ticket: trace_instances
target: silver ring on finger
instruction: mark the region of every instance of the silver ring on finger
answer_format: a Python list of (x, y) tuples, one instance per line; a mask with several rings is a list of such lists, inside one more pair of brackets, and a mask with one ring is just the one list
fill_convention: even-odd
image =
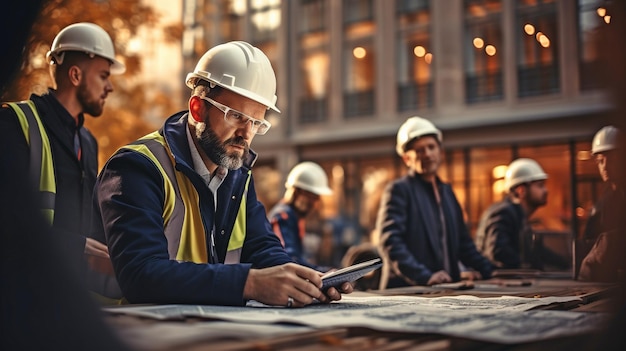
[(291, 308), (293, 306), (294, 300), (293, 298), (289, 296), (288, 299), (286, 306), (287, 308)]

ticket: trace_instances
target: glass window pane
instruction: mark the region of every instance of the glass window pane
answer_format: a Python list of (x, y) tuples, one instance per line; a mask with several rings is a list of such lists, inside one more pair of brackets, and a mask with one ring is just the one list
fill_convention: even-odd
[(397, 102), (398, 111), (414, 110), (431, 107), (433, 102), (432, 79), (431, 63), (433, 59), (432, 48), (430, 42), (430, 13), (428, 0), (411, 3), (400, 1), (396, 3), (397, 24), (397, 31), (396, 56)]
[(503, 199), (505, 193), (504, 184), (504, 176), (506, 169), (512, 158), (512, 153), (510, 147), (477, 147), (471, 149), (469, 156), (470, 182), (471, 193), (469, 211), (468, 209), (470, 233), (474, 236), (475, 231), (482, 214), (490, 205)]
[(535, 5), (528, 2), (518, 0), (517, 15), (518, 21), (515, 29), (517, 46), (518, 88), (518, 96), (523, 97), (550, 94), (560, 91), (558, 56), (558, 29), (556, 5), (548, 1), (534, 1)]
[(351, 41), (345, 46), (343, 55), (344, 75), (343, 79), (344, 83), (344, 114), (347, 118), (356, 116), (371, 115), (374, 111), (375, 64), (376, 54), (372, 40), (368, 38), (364, 40)]
[(243, 21), (246, 11), (246, 2), (241, 0), (221, 0), (221, 6), (218, 8), (224, 9), (225, 13), (220, 17), (220, 30), (223, 37), (224, 41), (241, 40), (243, 39)]
[(300, 29), (300, 33), (306, 33), (326, 30), (325, 0), (301, 0), (300, 5), (300, 15), (298, 18)]
[(301, 0), (300, 7), (300, 13), (301, 23), (299, 39), (300, 51), (300, 92), (299, 103), (301, 123), (326, 122), (328, 113), (328, 94), (330, 83), (329, 74), (330, 70), (329, 37), (325, 23), (325, 0)]
[(372, 0), (342, 0), (343, 8), (343, 21), (344, 25), (366, 21), (372, 21), (374, 17), (373, 14), (373, 4)]
[(578, 25), (580, 65), (580, 86), (581, 90), (594, 89), (600, 87), (600, 81), (598, 78), (600, 53), (598, 52), (597, 43), (599, 38), (601, 27), (610, 23), (610, 15), (607, 10), (603, 5), (604, 1), (596, 0), (579, 0), (579, 21)]
[(277, 36), (277, 31), (281, 24), (281, 0), (252, 0), (251, 3), (250, 17), (251, 23), (251, 40), (257, 47), (259, 43), (270, 41), (275, 41)]
[(501, 58), (503, 54), (501, 16), (501, 6), (500, 1), (478, 1), (466, 1), (466, 26), (464, 42), (465, 58), (466, 90), (466, 102), (471, 103), (486, 101), (499, 100), (503, 99), (503, 83), (502, 62)]

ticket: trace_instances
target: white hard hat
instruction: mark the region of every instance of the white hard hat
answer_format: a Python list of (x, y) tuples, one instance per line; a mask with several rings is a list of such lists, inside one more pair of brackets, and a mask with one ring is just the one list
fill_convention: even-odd
[(593, 139), (592, 144), (592, 148), (591, 153), (594, 155), (603, 152), (615, 149), (617, 148), (619, 130), (615, 127), (610, 125), (602, 128), (596, 133)]
[(328, 179), (324, 170), (317, 163), (307, 161), (298, 164), (289, 173), (285, 186), (287, 188), (296, 187), (318, 195), (328, 195), (332, 193), (332, 191), (328, 186)]
[(258, 102), (280, 113), (276, 105), (276, 80), (274, 72), (268, 57), (259, 49), (244, 41), (234, 41), (215, 46), (206, 52), (199, 60), (194, 70), (187, 75), (186, 82), (187, 86), (193, 89), (197, 83), (198, 79), (206, 80), (238, 94)]
[(504, 185), (507, 192), (512, 188), (520, 184), (526, 183), (539, 180), (544, 180), (548, 178), (548, 176), (541, 167), (535, 160), (527, 158), (519, 158), (510, 163), (505, 174), (504, 181)]
[(435, 135), (439, 143), (442, 143), (442, 132), (434, 126), (431, 122), (426, 119), (416, 116), (407, 119), (400, 127), (397, 134), (397, 139), (396, 150), (398, 155), (402, 156), (405, 150), (406, 144), (412, 140), (427, 135)]
[(66, 51), (74, 51), (83, 52), (92, 56), (95, 55), (102, 57), (112, 62), (111, 69), (111, 74), (120, 74), (125, 72), (126, 66), (115, 58), (115, 52), (113, 43), (107, 32), (98, 25), (91, 23), (82, 22), (73, 24), (66, 27), (59, 32), (53, 41), (50, 51), (47, 52), (46, 57), (51, 63), (61, 64), (63, 60), (63, 53)]

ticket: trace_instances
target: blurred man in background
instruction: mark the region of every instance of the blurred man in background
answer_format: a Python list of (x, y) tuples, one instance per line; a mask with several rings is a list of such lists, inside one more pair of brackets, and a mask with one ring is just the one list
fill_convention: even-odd
[(303, 243), (306, 235), (306, 217), (317, 208), (320, 202), (320, 196), (329, 195), (333, 192), (328, 186), (328, 179), (324, 170), (317, 164), (313, 162), (302, 162), (293, 167), (289, 174), (285, 184), (286, 190), (282, 200), (269, 211), (268, 216), (274, 232), (280, 240), (282, 245), (295, 262), (323, 272), (331, 268), (311, 263), (307, 257)]
[(578, 277), (582, 280), (604, 281), (611, 282), (618, 281), (626, 275), (626, 268), (621, 262), (620, 256), (624, 254), (619, 245), (624, 239), (624, 234), (620, 227), (620, 223), (626, 212), (626, 195), (624, 191), (624, 181), (620, 174), (620, 169), (623, 165), (623, 156), (620, 152), (619, 145), (620, 134), (617, 128), (611, 125), (604, 127), (597, 132), (593, 138), (591, 151), (605, 186), (604, 192), (592, 209), (583, 237), (583, 243), (593, 243), (593, 245), (582, 261)]
[(392, 287), (412, 285), (431, 285), (440, 283), (455, 282), (461, 279), (459, 261), (468, 268), (474, 269), (474, 278), (490, 278), (492, 271), (492, 264), (478, 252), (467, 230), (464, 220), (462, 209), (450, 185), (441, 181), (437, 173), (442, 161), (442, 133), (429, 121), (420, 117), (411, 117), (398, 129), (396, 151), (403, 160), (408, 169), (408, 174), (388, 185), (381, 199), (375, 234), (380, 236), (381, 251), (388, 259), (396, 277), (390, 277), (387, 286)]
[(482, 215), (477, 230), (475, 240), (478, 250), (498, 268), (511, 269), (526, 268), (543, 269), (545, 264), (553, 265), (561, 269), (565, 269), (569, 266), (567, 260), (544, 247), (534, 233), (529, 220), (538, 208), (547, 205), (548, 193), (545, 183), (548, 176), (543, 169), (535, 160), (527, 158), (519, 158), (510, 163), (505, 174), (504, 185), (507, 194), (504, 200), (491, 205)]

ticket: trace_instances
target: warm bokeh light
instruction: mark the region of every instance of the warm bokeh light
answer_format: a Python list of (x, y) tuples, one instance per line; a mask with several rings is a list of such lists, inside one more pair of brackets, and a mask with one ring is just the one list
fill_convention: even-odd
[(424, 57), (426, 63), (429, 64), (432, 62), (432, 55), (433, 57), (432, 53), (427, 53)]
[(484, 40), (481, 38), (477, 37), (473, 39), (473, 44), (476, 48), (481, 49), (483, 48), (484, 44)]
[(587, 161), (591, 159), (591, 152), (588, 150), (582, 150), (577, 153), (577, 159), (581, 161)]
[(540, 32), (537, 32), (535, 36), (537, 41), (540, 42), (541, 37), (545, 36), (544, 35), (543, 33), (539, 31)]
[(535, 32), (535, 27), (531, 24), (526, 24), (524, 27), (524, 31), (529, 35), (533, 35)]
[(576, 216), (579, 217), (584, 217), (586, 212), (584, 208), (580, 207), (577, 207), (576, 210)]
[(550, 41), (545, 35), (541, 37), (539, 41), (542, 47), (546, 48), (550, 46)]
[(426, 49), (422, 46), (416, 46), (413, 51), (414, 51), (415, 56), (420, 57), (424, 57), (424, 56), (426, 53)]
[(496, 50), (495, 46), (491, 45), (487, 45), (485, 48), (485, 50), (486, 54), (490, 56), (494, 56), (496, 54)]
[(602, 7), (600, 7), (597, 9), (597, 13), (600, 17), (604, 17), (606, 14), (606, 9)]
[(355, 47), (353, 50), (353, 56), (358, 59), (361, 59), (365, 57), (367, 53), (364, 47)]
[(611, 19), (611, 16), (610, 15), (606, 15), (605, 17), (604, 15), (604, 19), (605, 23), (609, 24)]
[(508, 167), (507, 165), (497, 165), (499, 166), (495, 166), (492, 170), (492, 177), (495, 179), (500, 179), (504, 178), (506, 171)]

